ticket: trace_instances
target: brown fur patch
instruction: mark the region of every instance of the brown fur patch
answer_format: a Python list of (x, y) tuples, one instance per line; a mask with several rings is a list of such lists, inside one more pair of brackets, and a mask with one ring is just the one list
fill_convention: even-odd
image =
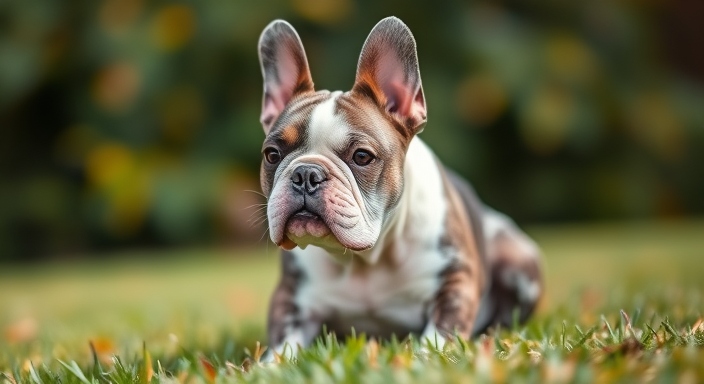
[[(543, 285), (539, 254), (528, 252), (509, 232), (503, 231), (490, 240), (489, 249), (492, 253), (489, 257), (491, 261), (492, 284), (490, 288), (490, 299), (494, 304), (494, 312), (491, 316), (493, 324), (499, 324), (510, 327), (514, 321), (524, 322), (533, 312), (543, 292)], [(526, 294), (519, 290), (526, 287), (516, 285), (519, 279), (525, 279), (539, 284), (540, 294), (533, 300), (526, 300), (522, 295)], [(505, 274), (511, 274), (514, 278), (510, 281), (506, 281)]]
[(484, 273), (476, 241), (466, 209), (457, 191), (449, 180), (447, 176), (443, 171), (443, 183), (449, 204), (447, 212), (446, 233), (441, 241), (443, 246), (452, 258), (449, 265), (441, 276), (442, 282), (434, 302), (432, 318), (438, 330), (446, 336), (452, 337), (455, 331), (464, 338), (469, 338), (479, 307), (485, 280)]
[(380, 108), (384, 110), (387, 101), (382, 90), (379, 88), (374, 79), (374, 73), (364, 72), (357, 75), (357, 79), (352, 91), (354, 93), (367, 98)]
[(383, 118), (395, 130), (409, 143), (415, 133), (413, 121), (407, 119), (403, 119), (390, 112), (386, 111), (386, 97), (373, 79), (371, 74), (364, 73), (357, 76), (362, 78), (355, 84), (353, 89), (350, 93), (350, 97), (362, 103), (365, 99), (370, 104), (380, 111)]
[(297, 142), (300, 138), (300, 131), (301, 131), (298, 127), (292, 126), (288, 126), (284, 128), (283, 128), (281, 132), (281, 137), (288, 145), (292, 145)]
[(282, 251), (281, 256), (282, 267), (280, 280), (271, 297), (268, 316), (268, 329), (269, 345), (274, 346), (280, 344), (284, 339), (286, 335), (286, 329), (290, 327), (299, 327), (301, 322), (299, 309), (295, 301), (295, 296), (303, 275), (301, 271), (296, 264), (293, 254), (287, 251)]

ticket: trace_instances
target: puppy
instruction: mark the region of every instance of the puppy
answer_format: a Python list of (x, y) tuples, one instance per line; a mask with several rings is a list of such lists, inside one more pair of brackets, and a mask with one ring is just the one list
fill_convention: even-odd
[(267, 198), (267, 216), (271, 240), (283, 249), (281, 277), (271, 299), (268, 320), (269, 345), (279, 354), (294, 356), (298, 346), (307, 347), (324, 328), (342, 337), (353, 330), (378, 338), (416, 336), (438, 348), (455, 335), (467, 338), (497, 324), (509, 325), (529, 317), (543, 291), (538, 247), (505, 216), (481, 204), (468, 183), (445, 168), (418, 135), (426, 125), (427, 117), (415, 41), (406, 24), (392, 16), (377, 23), (363, 45), (352, 90), (345, 92), (315, 91), (303, 46), (294, 28), (285, 21), (275, 20), (264, 29), (259, 42), (259, 57), (265, 84), (261, 120), (266, 136), (262, 149), (261, 186)]

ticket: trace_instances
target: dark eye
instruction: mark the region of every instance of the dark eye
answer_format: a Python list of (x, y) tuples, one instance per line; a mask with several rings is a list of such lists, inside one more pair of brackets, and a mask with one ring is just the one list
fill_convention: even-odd
[(281, 156), (279, 151), (275, 148), (271, 147), (269, 147), (264, 150), (264, 156), (267, 162), (271, 164), (275, 164), (279, 162), (281, 160)]
[(371, 153), (365, 150), (361, 149), (360, 149), (355, 152), (353, 156), (353, 160), (357, 165), (361, 166), (365, 166), (371, 163), (375, 158)]

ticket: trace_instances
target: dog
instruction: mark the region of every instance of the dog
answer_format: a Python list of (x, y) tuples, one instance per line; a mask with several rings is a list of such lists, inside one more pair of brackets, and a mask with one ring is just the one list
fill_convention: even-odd
[(467, 339), (499, 324), (508, 326), (527, 320), (543, 292), (539, 247), (506, 216), (480, 203), (470, 184), (445, 167), (417, 135), (426, 127), (427, 116), (415, 40), (409, 28), (395, 16), (381, 20), (372, 30), (362, 47), (353, 88), (348, 92), (315, 90), (302, 42), (294, 28), (282, 19), (271, 22), (263, 31), (259, 41), (259, 56), (264, 82), (261, 122), (266, 136), (262, 147), (261, 188), (267, 199), (267, 217), (271, 240), (281, 248), (282, 273), (271, 299), (268, 317), (268, 343), (278, 355), (294, 358), (299, 347), (307, 347), (325, 329), (340, 337), (356, 332), (380, 339), (418, 337), (438, 349), (456, 336)]

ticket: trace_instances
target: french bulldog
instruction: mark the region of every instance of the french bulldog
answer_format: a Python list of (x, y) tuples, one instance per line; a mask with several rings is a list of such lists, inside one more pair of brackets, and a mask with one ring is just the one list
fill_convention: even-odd
[(264, 30), (259, 41), (259, 57), (265, 85), (261, 117), (265, 136), (260, 176), (262, 191), (267, 198), (267, 219), (271, 240), (283, 249), (281, 277), (270, 301), (268, 320), (268, 341), (274, 352), (290, 358), (313, 341), (324, 329), (341, 337), (356, 332), (383, 339), (413, 335), (439, 349), (453, 337), (469, 338), (496, 324), (511, 325), (530, 316), (543, 292), (539, 248), (506, 216), (481, 204), (469, 183), (444, 167), (428, 146), (417, 136), (426, 126), (427, 116), (414, 36), (400, 19), (389, 16), (375, 26), (362, 47), (354, 83), (350, 92), (315, 90), (302, 42), (293, 27), (284, 20), (273, 21)]

